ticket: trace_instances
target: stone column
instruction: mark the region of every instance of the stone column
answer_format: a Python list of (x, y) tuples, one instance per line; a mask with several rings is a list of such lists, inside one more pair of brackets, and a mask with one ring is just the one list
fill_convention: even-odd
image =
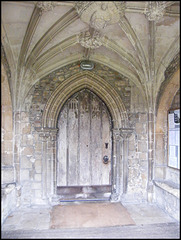
[(120, 134), (122, 138), (122, 163), (123, 173), (122, 182), (123, 190), (123, 194), (126, 194), (127, 193), (128, 177), (128, 144), (129, 138), (132, 134), (133, 130), (132, 128), (121, 128), (120, 130)]
[(153, 176), (154, 158), (154, 114), (150, 112), (149, 114), (148, 112), (148, 183), (147, 187), (148, 193), (148, 201), (151, 202), (152, 202), (153, 194)]
[(120, 195), (120, 173), (121, 175), (120, 168), (120, 138), (121, 140), (120, 134), (120, 130), (118, 129), (113, 129), (113, 156), (112, 173), (112, 183), (111, 200), (112, 202), (116, 202), (119, 201)]
[(41, 131), (39, 134), (39, 139), (42, 143), (42, 156), (41, 161), (42, 169), (41, 167), (42, 171), (42, 196), (43, 200), (46, 200), (47, 198), (47, 156), (46, 158), (47, 154), (47, 141), (49, 137), (49, 132)]
[(52, 195), (56, 194), (57, 178), (56, 179), (57, 173), (57, 169), (56, 162), (57, 164), (56, 157), (56, 145), (57, 135), (58, 129), (51, 129), (50, 134), (50, 136), (48, 140), (48, 155), (47, 153), (48, 161), (47, 159), (48, 167), (48, 173), (47, 171), (49, 182), (47, 183), (49, 183), (47, 187), (49, 188), (47, 189), (50, 196), (52, 197)]

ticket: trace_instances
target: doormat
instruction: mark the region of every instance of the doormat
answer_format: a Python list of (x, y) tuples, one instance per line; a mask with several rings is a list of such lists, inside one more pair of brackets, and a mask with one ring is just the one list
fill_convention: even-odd
[(58, 205), (53, 207), (51, 213), (51, 217), (50, 228), (54, 229), (65, 228), (72, 228), (95, 227), (117, 226), (126, 225), (135, 225), (135, 223), (128, 212), (126, 208), (120, 203), (79, 203), (79, 205), (74, 204), (70, 205)]

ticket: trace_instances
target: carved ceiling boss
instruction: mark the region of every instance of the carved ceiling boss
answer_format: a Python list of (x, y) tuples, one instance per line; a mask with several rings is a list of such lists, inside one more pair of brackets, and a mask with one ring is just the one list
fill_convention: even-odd
[(81, 20), (86, 23), (90, 25), (91, 27), (95, 29), (100, 30), (111, 24), (114, 24), (120, 21), (120, 14), (124, 15), (125, 3), (126, 2), (120, 1), (121, 2), (98, 1), (94, 1), (90, 2), (86, 1), (87, 2), (77, 1), (75, 5), (76, 10), (79, 15)]

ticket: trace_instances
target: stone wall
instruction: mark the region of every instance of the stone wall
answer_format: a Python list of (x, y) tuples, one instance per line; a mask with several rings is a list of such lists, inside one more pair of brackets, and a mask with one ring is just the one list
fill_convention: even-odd
[(132, 116), (130, 120), (131, 123), (133, 123), (132, 127), (134, 128), (134, 132), (130, 138), (129, 141), (129, 145), (128, 166), (129, 171), (128, 186), (128, 194), (127, 199), (130, 201), (136, 201), (141, 202), (146, 200), (147, 198), (147, 194), (148, 172), (148, 138), (147, 129), (148, 125), (147, 120), (147, 113), (135, 113), (137, 114), (132, 114)]
[[(35, 84), (30, 91), (24, 103), (24, 111), (15, 113), (16, 125), (16, 146), (19, 151), (19, 155), (20, 177), (20, 182), (22, 186), (21, 195), (21, 203), (25, 205), (31, 205), (36, 203), (41, 204), (46, 203), (46, 198), (44, 195), (44, 190), (46, 183), (46, 178), (43, 174), (43, 168), (47, 167), (42, 160), (42, 156), (46, 155), (47, 163), (51, 165), (52, 155), (52, 146), (53, 142), (49, 141), (50, 133), (42, 138), (40, 133), (36, 131), (36, 127), (41, 127), (44, 108), (51, 95), (57, 88), (64, 81), (75, 74), (84, 71), (80, 69), (80, 61), (57, 70), (35, 83)], [(94, 70), (90, 71), (94, 74), (99, 76), (114, 87), (119, 94), (127, 111), (129, 120), (128, 125), (134, 129), (134, 131), (128, 142), (128, 164), (127, 168), (128, 174), (126, 195), (128, 201), (145, 201), (147, 197), (147, 174), (148, 170), (147, 145), (147, 114), (145, 110), (145, 101), (138, 88), (125, 77), (103, 65), (96, 63)], [(52, 177), (52, 173), (48, 173), (48, 177)], [(46, 152), (45, 154), (45, 148), (50, 150)], [(52, 179), (52, 185), (54, 180)]]

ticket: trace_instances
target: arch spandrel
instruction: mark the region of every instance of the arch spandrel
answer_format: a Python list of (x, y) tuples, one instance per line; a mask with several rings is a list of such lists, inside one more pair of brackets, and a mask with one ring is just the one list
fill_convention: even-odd
[(47, 128), (56, 128), (58, 116), (61, 109), (66, 101), (75, 93), (81, 90), (86, 88), (98, 95), (104, 102), (108, 108), (111, 114), (113, 122), (113, 128), (117, 128), (126, 127), (128, 120), (126, 109), (122, 101), (120, 96), (116, 90), (107, 82), (101, 78), (91, 73), (86, 71), (85, 73), (79, 73), (71, 77), (61, 84), (52, 94), (50, 98), (45, 107), (42, 120), (42, 127)]

